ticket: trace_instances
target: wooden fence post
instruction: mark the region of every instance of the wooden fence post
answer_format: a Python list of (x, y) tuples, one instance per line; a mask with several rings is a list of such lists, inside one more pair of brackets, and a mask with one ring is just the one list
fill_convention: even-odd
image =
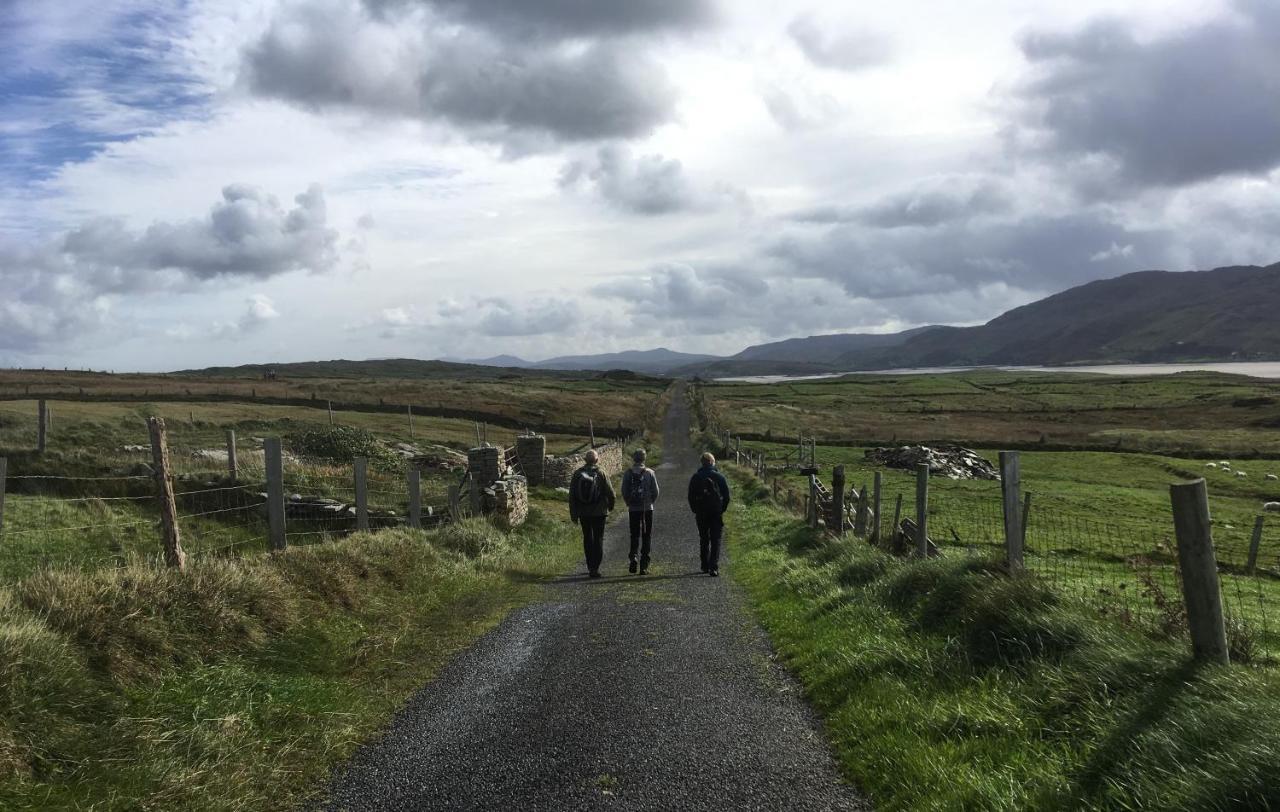
[(855, 535), (861, 538), (867, 537), (869, 499), (869, 495), (865, 481), (864, 481), (858, 493), (858, 499), (856, 507), (854, 529)]
[(811, 528), (817, 528), (818, 524), (818, 515), (819, 511), (818, 502), (818, 488), (816, 475), (810, 473), (809, 478), (809, 491), (806, 518), (807, 522)]
[(870, 539), (872, 544), (878, 544), (881, 538), (882, 524), (882, 516), (881, 512), (882, 504), (882, 472), (876, 471), (873, 476), (873, 498), (874, 526), (871, 533)]
[(838, 465), (833, 468), (832, 489), (832, 502), (831, 515), (828, 521), (828, 529), (832, 530), (831, 522), (834, 522), (834, 534), (839, 537), (844, 535), (845, 523), (844, 509), (845, 505), (845, 489), (846, 481), (844, 465)]
[(903, 499), (903, 495), (899, 493), (896, 498), (894, 516), (891, 535), (891, 540), (894, 540), (896, 553), (897, 547), (896, 539), (901, 531), (901, 515)]
[(176, 505), (171, 475), (164, 419), (157, 417), (149, 417), (148, 423), (161, 521), (165, 562), (168, 567), (183, 570), (185, 566), (185, 555), (181, 547)]
[(928, 558), (928, 547), (927, 518), (929, 467), (927, 463), (917, 464), (916, 513), (916, 551), (918, 556), (922, 558)]
[(47, 445), (48, 411), (46, 400), (40, 399), (38, 402), (38, 426), (37, 449), (37, 453), (44, 453)]
[(451, 521), (455, 523), (461, 520), (461, 511), (460, 488), (457, 484), (453, 484), (448, 487), (448, 508)]
[(286, 547), (286, 517), (284, 501), (283, 458), (281, 440), (277, 437), (269, 437), (264, 439), (264, 459), (267, 482), (267, 507), (269, 530), (269, 548), (273, 551), (283, 551)]
[(334, 424), (334, 417), (332, 404), (332, 400), (327, 400), (328, 423), (331, 428)]
[(590, 447), (595, 449), (596, 445), (594, 430), (593, 420), (589, 417), (588, 421), (590, 440)]
[(1230, 662), (1216, 561), (1213, 546), (1206, 480), (1200, 478), (1193, 481), (1171, 485), (1170, 489), (1185, 605), (1195, 658), (1226, 664)]
[[(1252, 534), (1246, 569), (1247, 574), (1252, 575), (1255, 573), (1257, 559), (1259, 552), (1261, 542), (1264, 523), (1264, 515), (1259, 514), (1256, 518)], [(2, 480), (2, 469), (0, 469), (0, 480)]]
[(479, 448), (482, 444), (480, 429), (480, 425), (478, 421), (474, 421), (474, 426), (476, 441), (475, 447)]
[(4, 511), (5, 493), (7, 473), (7, 458), (0, 457), (0, 538), (3, 538), (3, 525)]
[(354, 462), (354, 485), (356, 508), (356, 517), (357, 531), (369, 531), (368, 505), (367, 498), (367, 467), (368, 461), (366, 457), (355, 457)]
[(1023, 571), (1023, 546), (1022, 523), (1020, 516), (1020, 471), (1019, 454), (1015, 451), (1000, 451), (999, 458), (1001, 476), (1002, 506), (1007, 565), (1011, 573)]
[(1029, 515), (1031, 510), (1032, 496), (1031, 491), (1024, 492), (1021, 514), (1020, 513), (1021, 522), (1020, 535), (1023, 554), (1025, 560), (1026, 545), (1028, 534)]
[(407, 405), (408, 426), (410, 439), (414, 439), (414, 432), (413, 419), (412, 404)]
[(421, 501), (420, 470), (416, 468), (410, 468), (408, 472), (408, 479), (409, 515), (408, 519), (409, 527), (416, 529), (421, 528)]
[(234, 430), (228, 429), (226, 432), (226, 443), (228, 458), (228, 474), (231, 482), (234, 484), (238, 481), (238, 466), (236, 434)]

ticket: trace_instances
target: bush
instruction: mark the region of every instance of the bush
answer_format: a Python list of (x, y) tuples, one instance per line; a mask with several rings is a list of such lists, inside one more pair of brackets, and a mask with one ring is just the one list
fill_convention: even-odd
[(484, 519), (474, 518), (446, 525), (435, 534), (433, 541), (440, 547), (458, 552), (470, 558), (504, 554), (510, 550), (510, 542), (508, 536)]
[(343, 426), (328, 427), (330, 428), (308, 430), (288, 436), (289, 449), (299, 456), (336, 463), (346, 464), (358, 457), (366, 457), (374, 467), (393, 468), (399, 465), (399, 458), (371, 432), (365, 429)]

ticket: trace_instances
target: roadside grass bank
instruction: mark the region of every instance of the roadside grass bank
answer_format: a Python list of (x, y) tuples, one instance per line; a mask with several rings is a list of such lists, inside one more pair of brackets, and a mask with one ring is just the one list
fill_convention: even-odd
[(0, 809), (292, 809), (326, 786), (331, 770), (372, 734), (454, 654), (492, 627), (512, 608), (537, 597), (539, 579), (564, 571), (579, 554), (570, 526), (549, 516), (550, 503), (539, 497), (526, 525), (509, 536), (478, 520), (429, 531), (391, 530), (239, 559), (196, 559), (184, 574), (138, 558), (117, 569), (36, 572), (0, 593)]
[(804, 685), (807, 696), (822, 716), (845, 773), (881, 809), (1143, 809), (1184, 810), (1280, 808), (1280, 674), (1266, 668), (1201, 666), (1189, 662), (1184, 642), (1156, 638), (1100, 616), (1032, 578), (1009, 579), (992, 560), (960, 554), (928, 561), (897, 560), (859, 541), (826, 539), (773, 504), (763, 483), (737, 470), (729, 540), (735, 579), (743, 583), (779, 654)]

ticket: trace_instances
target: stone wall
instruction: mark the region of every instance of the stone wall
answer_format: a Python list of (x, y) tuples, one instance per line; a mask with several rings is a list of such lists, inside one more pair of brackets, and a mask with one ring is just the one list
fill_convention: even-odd
[(527, 483), (523, 476), (513, 475), (495, 482), (484, 491), (485, 513), (491, 515), (495, 524), (502, 529), (510, 530), (523, 524), (527, 518), (529, 508)]
[(482, 487), (486, 487), (491, 483), (503, 477), (506, 473), (504, 457), (502, 449), (490, 446), (483, 446), (468, 450), (468, 461), (473, 480)]
[(529, 485), (535, 487), (543, 483), (546, 459), (546, 438), (541, 435), (523, 435), (516, 438), (516, 452), (520, 467)]
[[(543, 476), (543, 484), (552, 487), (567, 487), (575, 471), (583, 465), (585, 452), (561, 457), (548, 456), (545, 461)], [(621, 473), (628, 467), (628, 459), (624, 446), (619, 443), (612, 443), (595, 449), (599, 457), (598, 467), (608, 476), (612, 477)]]

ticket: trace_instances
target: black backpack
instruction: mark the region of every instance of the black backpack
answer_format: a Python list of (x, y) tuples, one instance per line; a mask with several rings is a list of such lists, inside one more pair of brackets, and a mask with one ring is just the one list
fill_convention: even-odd
[(581, 469), (577, 474), (574, 486), (574, 495), (579, 503), (585, 505), (593, 505), (600, 500), (601, 492), (600, 477), (602, 476), (598, 470)]
[(695, 512), (701, 515), (720, 515), (723, 505), (721, 492), (715, 480), (710, 476), (703, 476), (695, 488), (694, 497)]
[(625, 499), (629, 505), (643, 505), (646, 493), (645, 484), (646, 471), (642, 470), (638, 475), (633, 468), (628, 473), (627, 486), (625, 490)]

